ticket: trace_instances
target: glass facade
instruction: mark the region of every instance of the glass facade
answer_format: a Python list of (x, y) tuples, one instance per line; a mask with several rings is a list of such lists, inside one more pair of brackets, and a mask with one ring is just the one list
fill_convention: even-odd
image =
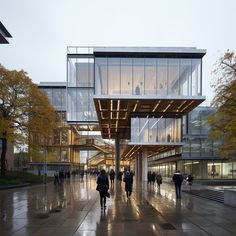
[(66, 109), (66, 87), (64, 88), (55, 88), (45, 87), (47, 88), (42, 88), (42, 89), (47, 95), (49, 99), (57, 111), (65, 111)]
[(70, 157), (70, 149), (69, 145), (71, 144), (71, 131), (70, 127), (66, 124), (66, 115), (65, 111), (61, 112), (62, 111), (58, 111), (56, 114), (56, 121), (58, 124), (58, 128), (54, 130), (54, 134), (52, 140), (50, 141), (50, 145), (41, 149), (36, 149), (32, 150), (32, 155), (31, 162), (44, 162), (45, 160), (45, 154), (47, 163), (57, 163), (70, 162), (72, 161)]
[(169, 58), (165, 59), (161, 58), (139, 58), (107, 57), (95, 57), (95, 95), (151, 95), (164, 96), (168, 95), (177, 96), (196, 96), (201, 95), (201, 59), (187, 59)]
[[(185, 117), (183, 119), (183, 138), (184, 146), (181, 148), (154, 156), (149, 159), (149, 170), (154, 171), (160, 172), (166, 177), (171, 177), (176, 170), (176, 169), (180, 169), (182, 173), (187, 174), (191, 173), (195, 179), (236, 179), (236, 162), (224, 160), (220, 158), (218, 150), (219, 142), (215, 142), (209, 139), (208, 135), (210, 131), (210, 127), (208, 123), (208, 117), (215, 112), (215, 108), (205, 107), (197, 107)], [(158, 160), (162, 162), (164, 158), (169, 158), (174, 157), (176, 161), (162, 163), (158, 164)]]
[(138, 143), (176, 143), (181, 142), (181, 118), (162, 118), (164, 117), (156, 118), (144, 118), (134, 117), (136, 118), (131, 118), (131, 142)]
[(207, 165), (208, 175), (209, 178), (232, 179), (236, 179), (236, 162), (227, 162), (219, 161), (220, 160), (212, 162), (208, 161)]
[(178, 161), (181, 163), (173, 162), (167, 162), (156, 165), (153, 165), (149, 166), (149, 170), (153, 172), (154, 171), (161, 174), (164, 178), (165, 177), (171, 178), (176, 170), (176, 169), (180, 169), (182, 173), (184, 173), (185, 176), (190, 173), (194, 176), (195, 179), (236, 179), (236, 162), (229, 162), (231, 161), (226, 162), (222, 160), (223, 161), (195, 160), (187, 160), (183, 161)]
[(183, 138), (185, 144), (183, 147), (183, 153), (182, 155), (183, 159), (212, 159), (219, 158), (219, 155), (217, 146), (219, 145), (219, 141), (217, 142), (209, 139), (208, 135), (211, 128), (208, 123), (208, 119), (210, 115), (212, 115), (215, 111), (215, 109), (208, 107), (197, 107), (184, 118)]
[(97, 117), (95, 109), (93, 100), (94, 90), (94, 73), (93, 75), (94, 59), (92, 58), (76, 58), (72, 57), (72, 58), (68, 57), (68, 68), (67, 91), (67, 121), (82, 122), (97, 122)]
[(158, 173), (162, 175), (162, 177), (165, 177), (172, 178), (173, 174), (176, 170), (176, 163), (172, 162), (166, 162), (168, 163), (164, 163), (160, 164), (157, 166), (150, 167), (149, 170), (152, 172)]
[[(98, 116), (100, 126), (99, 128), (103, 135), (111, 131), (114, 125), (112, 121), (116, 119), (116, 130), (113, 137), (119, 133), (119, 127), (131, 128), (131, 142), (136, 143), (154, 144), (175, 146), (179, 147), (155, 157), (152, 161), (156, 158), (164, 158), (181, 154), (182, 150), (179, 145), (182, 141), (182, 114), (178, 115), (173, 113), (184, 112), (186, 99), (194, 101), (189, 105), (191, 109), (197, 105), (192, 105), (197, 100), (204, 100), (204, 97), (200, 98), (202, 90), (201, 77), (201, 61), (206, 51), (193, 48), (175, 48), (171, 49), (159, 48), (83, 48), (73, 47), (68, 49), (67, 60), (67, 83), (63, 88), (55, 87), (49, 88), (49, 86), (43, 88), (57, 111), (66, 111), (65, 120), (71, 125), (66, 125), (66, 121), (55, 131), (53, 141), (47, 152), (49, 163), (59, 162), (81, 163), (86, 164), (87, 159), (94, 153), (89, 150), (97, 147), (100, 152), (103, 144), (98, 144), (94, 135), (83, 133), (93, 131), (88, 128), (92, 125), (98, 125)], [(202, 140), (201, 134), (190, 138), (188, 125), (185, 129), (185, 140), (188, 144), (184, 150), (187, 159), (187, 153), (191, 152), (191, 159), (202, 155), (198, 147), (204, 148), (205, 156), (214, 154), (211, 148), (211, 144), (206, 140)], [(176, 168), (176, 163), (171, 162), (166, 164), (162, 164), (157, 167), (162, 172), (169, 177)], [(172, 102), (167, 105), (163, 102), (159, 112), (163, 113), (154, 114), (157, 106), (154, 97), (162, 101), (167, 100)], [(134, 107), (125, 104), (126, 96), (133, 96), (137, 102)], [(117, 111), (113, 110), (115, 102), (111, 95), (123, 97), (122, 103), (120, 97), (117, 103)], [(175, 98), (181, 100), (181, 105), (174, 105), (168, 112), (167, 110)], [(138, 107), (138, 101), (146, 98), (152, 102)], [(102, 110), (97, 117), (94, 101), (98, 112)], [(111, 115), (106, 117), (105, 112)], [(193, 120), (192, 127), (196, 125)], [(127, 119), (127, 124), (122, 121)], [(106, 103), (110, 98), (110, 104)], [(192, 123), (186, 120), (186, 124)], [(195, 127), (196, 133), (199, 127)], [(145, 107), (150, 107), (148, 111)], [(105, 100), (102, 95), (108, 100)], [(105, 120), (103, 125), (102, 120)]]

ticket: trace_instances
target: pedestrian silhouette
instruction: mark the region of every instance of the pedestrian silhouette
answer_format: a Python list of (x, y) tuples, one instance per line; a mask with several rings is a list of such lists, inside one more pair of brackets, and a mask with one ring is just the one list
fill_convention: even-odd
[(108, 195), (109, 183), (107, 175), (104, 169), (102, 169), (98, 177), (97, 182), (97, 186), (96, 190), (99, 191), (100, 195), (100, 201), (101, 209), (106, 208), (106, 198)]
[(136, 95), (140, 95), (140, 88), (138, 84), (135, 89), (135, 93)]
[(181, 197), (181, 186), (183, 181), (183, 177), (179, 170), (175, 172), (172, 178), (172, 179), (175, 184), (176, 196), (177, 199), (180, 199)]

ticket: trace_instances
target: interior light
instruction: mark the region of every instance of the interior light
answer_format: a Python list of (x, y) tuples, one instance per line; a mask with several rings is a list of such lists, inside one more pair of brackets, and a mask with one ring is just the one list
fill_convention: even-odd
[(99, 110), (102, 111), (101, 103), (100, 100), (98, 100)]
[(136, 103), (134, 107), (133, 112), (135, 112), (138, 104)]
[(110, 100), (110, 109), (112, 112), (113, 108), (113, 100)]
[(159, 100), (156, 105), (152, 111), (153, 112), (156, 110), (159, 105), (161, 101)]

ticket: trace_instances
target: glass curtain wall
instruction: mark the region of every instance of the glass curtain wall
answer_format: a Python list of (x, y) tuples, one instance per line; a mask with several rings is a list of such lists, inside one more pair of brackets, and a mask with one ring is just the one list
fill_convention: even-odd
[(173, 143), (180, 142), (181, 140), (181, 118), (142, 118), (134, 117), (136, 118), (131, 118), (131, 142), (146, 143)]
[[(169, 58), (165, 59), (159, 58), (135, 58), (105, 57), (97, 57), (95, 60), (95, 91), (96, 95), (143, 95), (148, 96), (152, 95), (163, 96), (169, 95), (178, 96), (196, 96), (201, 95), (201, 59), (187, 59)], [(76, 73), (76, 70), (72, 70), (69, 77)]]
[(219, 157), (218, 149), (219, 141), (216, 142), (210, 139), (209, 139), (208, 135), (210, 131), (211, 127), (208, 123), (208, 119), (210, 115), (212, 115), (215, 111), (215, 109), (207, 107), (196, 107), (193, 111), (189, 113), (187, 117), (184, 117), (183, 128), (183, 140), (185, 144), (183, 147), (183, 152), (182, 156), (186, 159), (204, 159), (202, 158), (209, 159), (218, 159)]
[(232, 161), (234, 162), (213, 161), (208, 161), (207, 165), (208, 173), (208, 178), (214, 178), (219, 179), (217, 178), (226, 179), (236, 179), (236, 162)]
[(90, 122), (97, 121), (97, 117), (93, 100), (94, 90), (94, 58), (72, 58), (68, 57), (68, 68), (67, 91), (67, 120), (69, 121), (86, 122)]
[(168, 162), (166, 163), (160, 164), (156, 166), (150, 167), (149, 166), (148, 171), (154, 172), (162, 175), (162, 177), (165, 177), (172, 178), (172, 177), (175, 172), (177, 167), (175, 162)]
[(51, 87), (53, 88), (41, 88), (46, 94), (51, 102), (53, 106), (54, 106), (57, 111), (65, 111), (66, 109), (66, 88), (57, 88)]
[(184, 163), (184, 170), (183, 170), (186, 175), (190, 173), (194, 176), (195, 179), (236, 179), (236, 174), (235, 176), (236, 170), (236, 162), (228, 162), (208, 160), (185, 160)]

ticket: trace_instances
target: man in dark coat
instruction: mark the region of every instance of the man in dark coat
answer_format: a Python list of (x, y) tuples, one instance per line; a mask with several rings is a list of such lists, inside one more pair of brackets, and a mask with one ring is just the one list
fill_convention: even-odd
[(127, 197), (128, 199), (130, 195), (131, 196), (132, 191), (133, 179), (129, 172), (127, 171), (124, 178), (125, 185), (125, 189)]
[(106, 199), (109, 187), (109, 181), (107, 176), (105, 170), (101, 170), (101, 172), (98, 177), (97, 182), (97, 189), (95, 190), (99, 191), (100, 195), (100, 200), (101, 210), (104, 206), (104, 210), (106, 207)]
[(111, 187), (115, 187), (114, 186), (115, 172), (112, 168), (109, 174), (110, 175)]
[(148, 181), (148, 184), (151, 183), (152, 179), (152, 176), (151, 171), (148, 171), (147, 177)]
[(122, 181), (122, 176), (123, 174), (120, 170), (117, 175), (117, 178), (119, 182), (120, 185)]
[(161, 174), (157, 174), (156, 177), (157, 184), (160, 190), (160, 186), (162, 183), (162, 178)]
[(183, 177), (179, 170), (173, 175), (172, 179), (175, 184), (176, 194), (176, 198), (179, 199), (181, 198), (181, 186), (183, 181)]

